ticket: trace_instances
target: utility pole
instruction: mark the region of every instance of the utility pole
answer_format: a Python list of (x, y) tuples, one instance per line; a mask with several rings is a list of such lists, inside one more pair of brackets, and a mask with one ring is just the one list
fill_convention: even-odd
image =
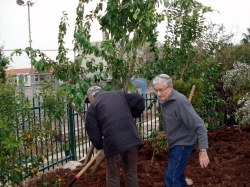
[[(30, 20), (30, 7), (33, 6), (34, 3), (30, 1), (27, 1), (26, 5), (23, 0), (18, 0), (16, 1), (18, 5), (22, 6), (26, 6), (27, 4), (28, 8), (28, 18), (29, 34), (29, 45), (31, 49), (32, 47), (31, 31)], [(32, 97), (34, 97), (35, 89), (34, 72), (34, 70), (31, 59), (30, 61), (31, 68), (30, 77), (30, 78), (32, 90)]]

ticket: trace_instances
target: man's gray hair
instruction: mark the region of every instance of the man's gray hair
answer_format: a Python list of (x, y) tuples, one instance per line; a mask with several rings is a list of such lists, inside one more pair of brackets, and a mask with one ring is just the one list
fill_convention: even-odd
[(165, 84), (163, 85), (167, 88), (172, 84), (172, 80), (170, 76), (166, 74), (161, 74), (159, 75), (154, 78), (152, 82), (153, 86), (156, 84), (163, 83)]
[(92, 86), (87, 90), (87, 94), (85, 100), (84, 98), (84, 103), (89, 103), (89, 98), (90, 94), (93, 94), (94, 95), (99, 92), (102, 91), (102, 88), (98, 86)]
[(91, 94), (95, 95), (96, 93), (102, 91), (102, 88), (98, 86), (91, 86), (87, 91), (87, 96), (89, 96)]

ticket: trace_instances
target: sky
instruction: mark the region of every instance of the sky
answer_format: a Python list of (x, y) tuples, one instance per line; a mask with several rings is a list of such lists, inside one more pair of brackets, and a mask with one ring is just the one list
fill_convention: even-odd
[[(30, 12), (31, 44), (32, 48), (41, 50), (45, 53), (52, 59), (56, 59), (58, 44), (58, 27), (62, 16), (62, 12), (65, 11), (68, 15), (68, 22), (69, 26), (65, 40), (65, 47), (69, 49), (68, 54), (69, 59), (73, 60), (74, 56), (73, 50), (73, 42), (72, 44), (76, 14), (76, 9), (78, 2), (77, 0), (31, 0), (34, 4), (30, 8)], [(8, 57), (14, 49), (24, 49), (30, 45), (29, 38), (28, 6), (21, 6), (17, 5), (16, 0), (0, 0), (0, 46), (4, 46), (4, 55)], [(208, 21), (212, 21), (213, 23), (222, 24), (226, 27), (226, 34), (234, 33), (233, 43), (239, 43), (240, 39), (242, 39), (242, 34), (247, 32), (247, 28), (250, 28), (250, 0), (197, 0), (207, 6), (211, 6), (214, 11), (213, 13), (204, 14)], [(12, 68), (30, 68), (30, 61), (26, 54), (13, 58), (14, 62), (10, 64)], [(96, 21), (91, 28), (91, 35), (92, 33), (91, 41), (98, 41), (102, 40), (102, 34), (99, 30), (99, 26)], [(93, 9), (95, 7), (95, 3), (91, 3), (86, 6), (86, 11)], [(158, 29), (160, 31), (165, 30), (165, 25), (161, 24)], [(160, 33), (159, 41), (163, 41), (164, 33)], [(27, 0), (22, 1), (27, 2)]]

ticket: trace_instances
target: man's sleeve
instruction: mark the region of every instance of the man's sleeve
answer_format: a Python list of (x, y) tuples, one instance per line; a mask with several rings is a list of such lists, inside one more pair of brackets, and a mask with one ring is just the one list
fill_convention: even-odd
[(95, 148), (99, 150), (103, 148), (103, 143), (102, 134), (99, 123), (96, 119), (97, 119), (93, 113), (87, 112), (86, 119), (86, 125), (85, 123), (86, 130), (88, 134), (90, 140), (93, 144)]
[(145, 102), (144, 98), (140, 95), (135, 93), (125, 93), (127, 101), (131, 111), (133, 118), (135, 118), (140, 117), (142, 113), (145, 109)]
[(186, 126), (191, 129), (197, 134), (198, 138), (199, 148), (203, 148), (207, 149), (208, 147), (208, 143), (207, 130), (205, 125), (202, 119), (196, 112), (190, 102), (186, 99), (187, 100), (177, 101), (182, 103), (181, 104), (179, 108), (179, 110), (178, 117), (181, 118)]

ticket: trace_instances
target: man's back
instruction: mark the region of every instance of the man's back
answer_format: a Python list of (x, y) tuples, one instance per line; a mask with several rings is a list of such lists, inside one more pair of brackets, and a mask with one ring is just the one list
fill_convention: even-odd
[[(138, 133), (131, 111), (133, 108), (133, 106), (139, 105), (143, 105), (144, 109), (144, 100), (139, 94), (135, 94), (131, 96), (136, 97), (136, 98), (133, 102), (137, 101), (137, 103), (129, 103), (127, 98), (128, 98), (132, 95), (128, 94), (123, 91), (108, 91), (110, 92), (101, 91), (95, 95), (95, 98), (88, 109), (86, 121), (86, 128), (88, 132), (90, 139), (97, 149), (101, 149), (103, 146), (106, 157), (111, 156), (128, 148), (138, 145), (144, 145)], [(103, 142), (100, 140), (103, 136)]]

